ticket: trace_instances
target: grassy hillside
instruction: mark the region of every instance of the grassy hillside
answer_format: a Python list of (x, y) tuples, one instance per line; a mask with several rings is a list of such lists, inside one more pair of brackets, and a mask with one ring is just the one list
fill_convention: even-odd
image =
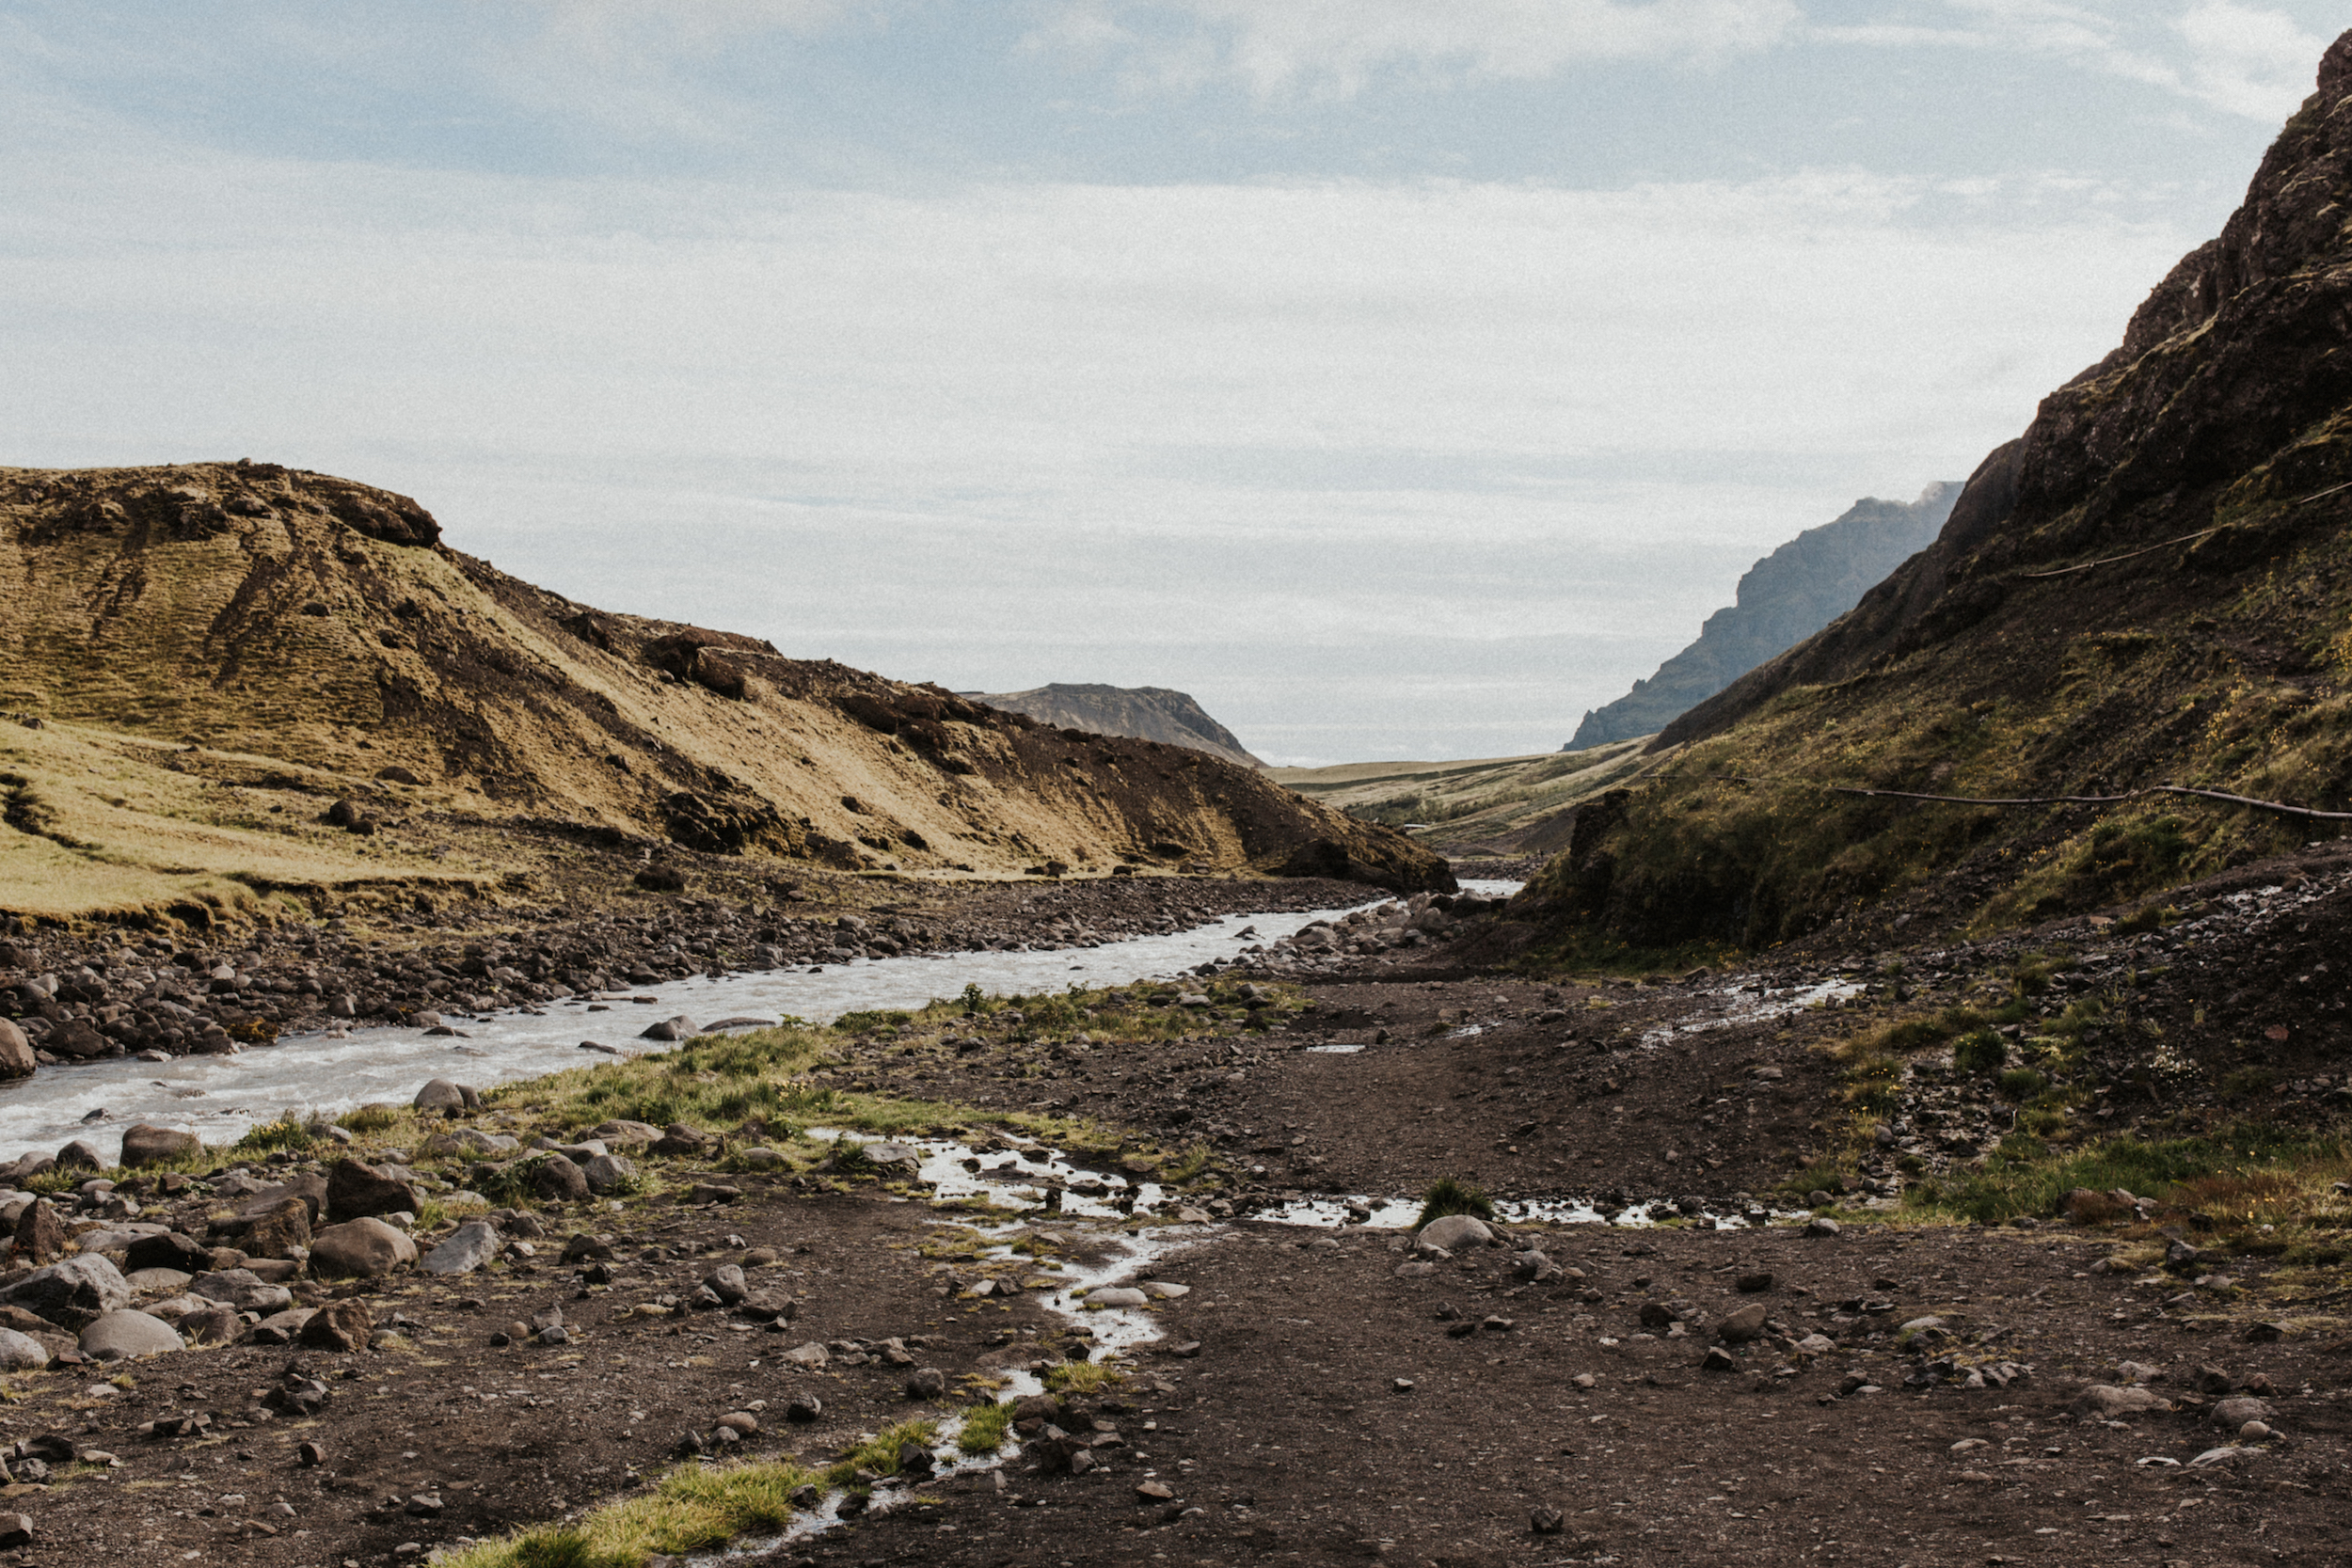
[(1659, 767), (1661, 759), (1644, 754), (1647, 736), (1570, 753), (1548, 752), (1497, 759), (1350, 764), (1320, 768), (1277, 768), (1267, 774), (1276, 782), (1361, 819), (1412, 832), (1415, 838), (1448, 848), (1489, 847), (1514, 852), (1549, 850), (1548, 827), (1565, 807)]
[[(264, 464), (88, 471), (0, 470), (0, 785), (11, 793), (0, 841), (0, 909), (56, 912), (139, 908), (220, 892), (223, 879), (314, 900), (367, 879), (453, 876), (440, 862), (317, 827), (326, 802), (350, 795), (367, 816), (551, 820), (603, 843), (803, 861), (840, 870), (953, 878), (1185, 869), (1200, 873), (1345, 875), (1402, 887), (1445, 885), (1443, 863), (1397, 836), (1301, 800), (1243, 768), (1180, 747), (1081, 734), (832, 663), (785, 659), (764, 642), (733, 634), (596, 610), (521, 582), (439, 542), (437, 524), (411, 500), (348, 482)], [(474, 885), (504, 874), (493, 841), (459, 879)]]
[[(2118, 352), (2048, 398), (2025, 438), (1994, 454), (1971, 481), (1941, 537), (1842, 619), (1669, 727), (1656, 744), (1672, 761), (1654, 781), (1584, 807), (1571, 845), (1522, 903), (1556, 934), (1664, 945), (1702, 939), (1762, 945), (1841, 919), (1996, 925), (2123, 900), (2341, 827), (2143, 790), (2174, 783), (2341, 811), (2352, 798), (2352, 368), (2342, 324), (2352, 314), (2352, 56), (2339, 44), (2315, 96), (2285, 129), (2222, 237), (2186, 258), (2136, 315)], [(1912, 801), (1836, 793), (1842, 786), (1977, 798), (2129, 795), (2114, 803), (2014, 807)]]

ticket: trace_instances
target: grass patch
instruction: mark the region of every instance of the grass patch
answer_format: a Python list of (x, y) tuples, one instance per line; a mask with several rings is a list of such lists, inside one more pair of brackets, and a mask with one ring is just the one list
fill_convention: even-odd
[(714, 1547), (746, 1534), (782, 1529), (792, 1514), (790, 1493), (817, 1478), (796, 1465), (784, 1462), (716, 1466), (691, 1465), (674, 1469), (648, 1492), (606, 1505), (574, 1525), (537, 1527), (498, 1541), (481, 1543), (440, 1557), (447, 1568), (641, 1568), (654, 1555), (673, 1556)]
[(981, 1457), (994, 1453), (1008, 1440), (1012, 1425), (1015, 1405), (1008, 1402), (976, 1403), (964, 1412), (963, 1423), (957, 1440), (960, 1450), (968, 1456)]
[(2344, 1137), (2257, 1123), (2242, 1123), (2215, 1133), (2163, 1140), (2116, 1138), (2075, 1151), (2055, 1152), (2038, 1137), (2011, 1134), (1980, 1168), (1918, 1183), (1908, 1189), (1913, 1209), (1985, 1223), (2055, 1214), (2065, 1194), (2079, 1187), (2101, 1193), (2119, 1188), (2230, 1225), (2288, 1225), (2340, 1205), (2331, 1185), (2344, 1177), (2352, 1153)]
[(931, 1418), (915, 1418), (894, 1425), (858, 1444), (824, 1470), (821, 1483), (829, 1488), (847, 1488), (863, 1484), (858, 1472), (877, 1478), (897, 1475), (900, 1470), (899, 1450), (910, 1442), (929, 1447), (936, 1438), (938, 1421)]
[(1494, 1203), (1486, 1192), (1448, 1175), (1438, 1179), (1424, 1192), (1422, 1208), (1413, 1228), (1422, 1229), (1438, 1218), (1457, 1214), (1467, 1214), (1486, 1222), (1494, 1219)]
[(278, 1119), (253, 1126), (232, 1146), (234, 1151), (243, 1154), (262, 1154), (280, 1149), (295, 1152), (308, 1151), (317, 1141), (309, 1131), (307, 1118), (289, 1111)]
[(1046, 1390), (1058, 1394), (1090, 1394), (1108, 1386), (1115, 1386), (1123, 1381), (1124, 1371), (1108, 1364), (1083, 1360), (1065, 1360), (1047, 1369), (1041, 1380)]

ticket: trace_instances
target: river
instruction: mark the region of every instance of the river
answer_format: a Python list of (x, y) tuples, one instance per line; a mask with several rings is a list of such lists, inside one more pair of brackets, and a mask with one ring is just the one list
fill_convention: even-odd
[[(598, 1003), (579, 999), (474, 1019), (448, 1016), (464, 1039), (397, 1027), (291, 1036), (233, 1056), (194, 1056), (155, 1063), (132, 1057), (49, 1069), (0, 1089), (0, 1156), (54, 1151), (74, 1137), (89, 1142), (109, 1164), (118, 1158), (122, 1130), (140, 1121), (192, 1132), (212, 1145), (232, 1142), (252, 1126), (294, 1111), (332, 1115), (369, 1101), (407, 1102), (429, 1079), (445, 1078), (482, 1088), (604, 1060), (580, 1047), (589, 1040), (628, 1053), (668, 1049), (638, 1037), (646, 1025), (680, 1015), (703, 1024), (738, 1017), (829, 1022), (848, 1011), (921, 1007), (976, 984), (987, 994), (1025, 994), (1168, 977), (1348, 912), (1343, 909), (1228, 916), (1188, 931), (1054, 951), (965, 953), (880, 959), (688, 979)], [(1494, 897), (1517, 890), (1517, 882), (1465, 881), (1464, 891)]]

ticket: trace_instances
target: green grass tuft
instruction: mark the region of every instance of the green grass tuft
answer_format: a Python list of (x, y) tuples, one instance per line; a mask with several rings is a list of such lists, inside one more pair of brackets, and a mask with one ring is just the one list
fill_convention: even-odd
[(1467, 1214), (1484, 1221), (1494, 1220), (1494, 1207), (1491, 1198), (1482, 1190), (1448, 1175), (1438, 1179), (1424, 1192), (1422, 1208), (1414, 1225), (1416, 1230), (1423, 1228), (1437, 1219), (1456, 1214)]

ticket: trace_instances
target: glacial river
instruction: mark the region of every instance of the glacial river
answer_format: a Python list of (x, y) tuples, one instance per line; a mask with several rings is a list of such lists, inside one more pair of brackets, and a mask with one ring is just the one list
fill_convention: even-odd
[[(981, 952), (891, 958), (687, 979), (595, 1003), (580, 999), (474, 1019), (447, 1015), (465, 1039), (394, 1027), (296, 1036), (230, 1057), (198, 1056), (155, 1063), (132, 1057), (42, 1069), (30, 1079), (0, 1087), (0, 1160), (35, 1150), (50, 1153), (77, 1136), (113, 1162), (124, 1128), (141, 1121), (190, 1131), (213, 1145), (232, 1142), (250, 1127), (293, 1111), (334, 1114), (369, 1101), (406, 1102), (434, 1077), (486, 1087), (606, 1059), (580, 1048), (587, 1040), (630, 1053), (669, 1048), (638, 1037), (650, 1023), (682, 1016), (705, 1026), (732, 1017), (827, 1022), (849, 1011), (919, 1007), (976, 984), (990, 994), (1033, 993), (1169, 977), (1345, 913), (1347, 910), (1231, 915), (1191, 930), (1056, 951)], [(1462, 890), (1492, 897), (1517, 891), (1518, 882), (1465, 881)]]

